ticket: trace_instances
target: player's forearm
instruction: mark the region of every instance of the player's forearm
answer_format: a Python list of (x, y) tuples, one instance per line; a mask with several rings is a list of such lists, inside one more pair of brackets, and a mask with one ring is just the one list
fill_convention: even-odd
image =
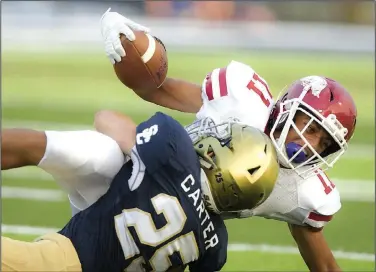
[(145, 100), (170, 109), (177, 110), (182, 112), (191, 113), (197, 113), (202, 105), (201, 91), (201, 87), (197, 84), (182, 80), (173, 78), (167, 78), (163, 84), (160, 88), (153, 90), (134, 90), (139, 96)]
[(335, 260), (334, 257), (326, 260), (320, 259), (313, 259), (307, 256), (308, 257), (303, 257), (304, 260), (310, 272), (339, 272), (343, 271), (341, 269)]
[[(319, 249), (314, 252), (309, 252), (309, 250), (304, 252), (304, 249), (299, 248), (300, 251), (305, 262), (307, 266), (311, 272), (340, 272), (342, 271), (338, 264), (337, 263), (332, 253), (329, 251), (323, 254), (318, 253)], [(327, 250), (323, 249), (324, 253)]]
[(24, 166), (33, 165), (37, 165), (43, 157), (46, 147), (47, 142), (45, 133), (41, 131), (37, 131), (29, 129), (2, 129), (1, 146), (1, 166), (2, 170), (16, 168)]
[(311, 272), (337, 272), (341, 270), (336, 261), (324, 237), (322, 228), (315, 228), (307, 226), (300, 226), (289, 224), (289, 228), (292, 235), (297, 244), (302, 257)]
[(107, 110), (103, 110), (98, 112), (97, 112), (95, 116), (94, 125), (97, 131), (103, 133), (111, 138), (116, 141), (120, 148), (126, 155), (130, 155), (131, 151), (135, 144), (136, 136), (136, 125), (131, 118), (121, 113), (113, 111)]

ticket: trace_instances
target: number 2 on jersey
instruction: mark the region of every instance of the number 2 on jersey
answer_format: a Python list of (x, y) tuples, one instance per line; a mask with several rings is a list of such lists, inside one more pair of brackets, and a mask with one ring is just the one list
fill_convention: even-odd
[[(263, 79), (260, 78), (258, 74), (254, 72), (254, 73), (251, 80), (250, 81), (247, 86), (248, 89), (254, 91), (268, 108), (271, 103), (270, 99), (271, 101), (272, 96), (266, 83)], [(260, 84), (263, 85), (268, 94), (268, 97), (265, 96), (264, 92), (258, 87), (256, 85)]]
[[(159, 229), (157, 229), (150, 214), (137, 208), (123, 210), (123, 212), (115, 217), (115, 224), (116, 232), (124, 253), (125, 258), (128, 259), (140, 254), (140, 252), (129, 231), (129, 226), (134, 228), (141, 243), (155, 248), (174, 236), (179, 234), (183, 229), (187, 218), (182, 207), (176, 198), (165, 194), (160, 194), (151, 199), (152, 204), (157, 214), (163, 214), (166, 220), (166, 225)], [(150, 261), (150, 263), (154, 271), (166, 271), (171, 265), (168, 257), (174, 252), (179, 252), (185, 264), (198, 259), (198, 249), (194, 234), (191, 232), (187, 234), (182, 235), (160, 248), (156, 250)], [(134, 260), (124, 271), (136, 271), (141, 269), (144, 262), (143, 258), (139, 257)]]

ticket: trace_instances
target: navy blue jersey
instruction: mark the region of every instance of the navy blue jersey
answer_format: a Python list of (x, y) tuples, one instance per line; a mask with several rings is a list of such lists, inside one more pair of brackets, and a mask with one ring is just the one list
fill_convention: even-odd
[(201, 194), (199, 161), (190, 139), (183, 127), (177, 121), (164, 114), (158, 113), (137, 127), (136, 144), (132, 151), (132, 160), (125, 164), (115, 177), (107, 193), (87, 209), (75, 215), (60, 232), (71, 240), (78, 254), (84, 271), (164, 271), (172, 267), (183, 267), (188, 264), (191, 271), (219, 271), (226, 261), (228, 240), (226, 228), (220, 216), (207, 212)]

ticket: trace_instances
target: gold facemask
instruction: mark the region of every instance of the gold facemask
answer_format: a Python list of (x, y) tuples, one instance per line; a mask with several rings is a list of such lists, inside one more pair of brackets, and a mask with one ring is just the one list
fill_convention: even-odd
[(220, 213), (225, 212), (238, 211), (246, 209), (253, 209), (265, 201), (271, 193), (274, 187), (279, 171), (279, 166), (276, 151), (271, 141), (266, 134), (255, 128), (237, 123), (230, 123), (230, 136), (226, 139), (219, 139), (213, 136), (203, 137), (195, 143), (195, 148), (200, 158), (201, 166), (207, 177), (207, 185), (209, 193), (204, 190), (204, 195), (208, 208)]

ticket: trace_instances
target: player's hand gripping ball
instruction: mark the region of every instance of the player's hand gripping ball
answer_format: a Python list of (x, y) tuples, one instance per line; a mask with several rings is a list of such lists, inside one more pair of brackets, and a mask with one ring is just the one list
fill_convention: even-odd
[(130, 89), (137, 90), (152, 90), (161, 86), (166, 78), (168, 69), (168, 62), (166, 50), (162, 42), (149, 34), (142, 31), (134, 31), (136, 39), (133, 41), (129, 41), (124, 35), (120, 34), (120, 39), (123, 47), (126, 53), (125, 57), (122, 57), (121, 61), (114, 64), (114, 69), (119, 80)]

